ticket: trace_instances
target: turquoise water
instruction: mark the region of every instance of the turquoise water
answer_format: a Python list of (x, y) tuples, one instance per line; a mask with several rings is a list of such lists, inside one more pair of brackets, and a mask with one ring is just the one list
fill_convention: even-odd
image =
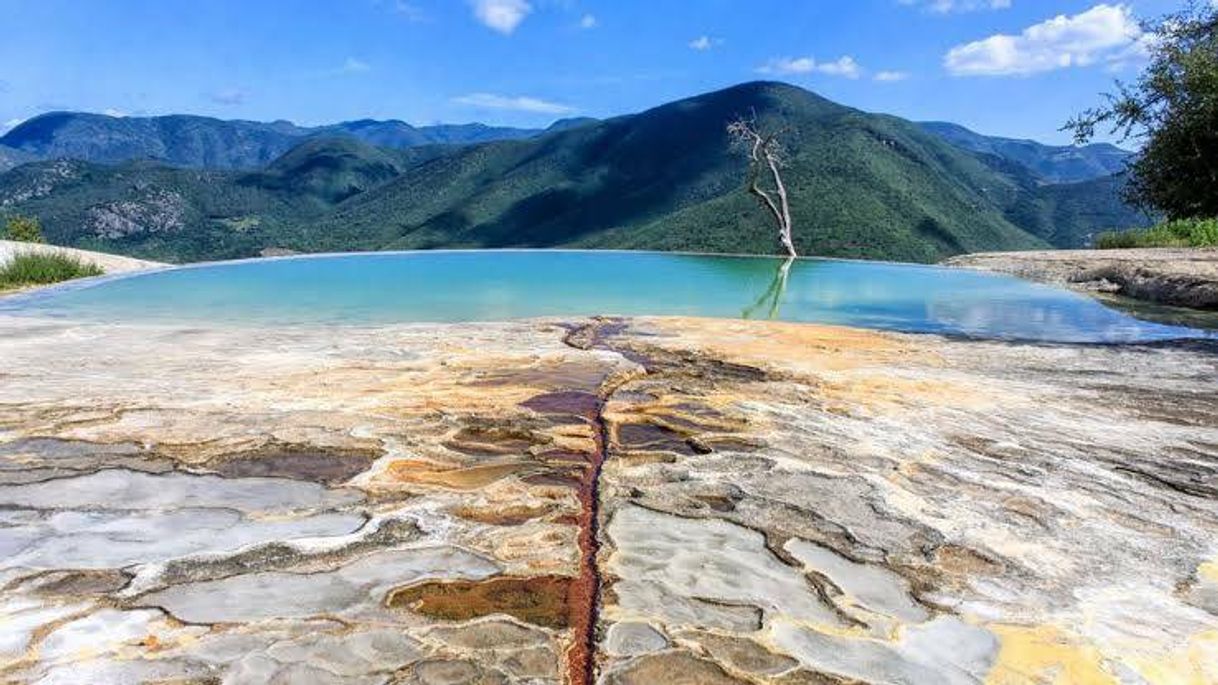
[(370, 253), (207, 264), (93, 281), (0, 300), (0, 312), (101, 321), (197, 322), (228, 324), (367, 324), (503, 320), (547, 316), (626, 315), (684, 315), (817, 322), (911, 332), (929, 332), (985, 338), (1082, 342), (1131, 342), (1208, 336), (1199, 330), (1143, 322), (1080, 295), (1011, 278), (972, 271), (887, 263), (800, 259), (786, 266), (782, 259), (647, 253), (559, 251), (475, 251), (465, 252)]

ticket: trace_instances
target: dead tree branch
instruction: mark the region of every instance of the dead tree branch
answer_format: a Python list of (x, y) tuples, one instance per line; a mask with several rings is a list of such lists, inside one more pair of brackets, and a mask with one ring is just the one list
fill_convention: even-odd
[[(792, 238), (792, 222), (787, 191), (780, 170), (786, 165), (785, 152), (779, 139), (784, 130), (766, 132), (761, 129), (754, 118), (747, 119), (742, 117), (728, 123), (727, 131), (735, 146), (745, 152), (749, 162), (749, 168), (746, 183), (747, 190), (770, 215), (778, 228), (780, 241), (790, 257), (797, 257)], [(768, 172), (773, 190), (764, 189), (761, 180), (763, 172)]]

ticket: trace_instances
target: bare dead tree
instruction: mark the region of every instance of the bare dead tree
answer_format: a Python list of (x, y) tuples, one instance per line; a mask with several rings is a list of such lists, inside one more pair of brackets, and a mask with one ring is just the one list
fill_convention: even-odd
[[(747, 190), (769, 214), (777, 225), (780, 241), (790, 257), (798, 257), (792, 239), (792, 223), (787, 192), (780, 170), (786, 166), (786, 154), (779, 138), (786, 129), (766, 131), (758, 124), (755, 115), (750, 118), (741, 117), (728, 124), (727, 131), (735, 147), (741, 150), (747, 155), (749, 163)], [(767, 172), (774, 189), (770, 190), (763, 188), (762, 175)]]

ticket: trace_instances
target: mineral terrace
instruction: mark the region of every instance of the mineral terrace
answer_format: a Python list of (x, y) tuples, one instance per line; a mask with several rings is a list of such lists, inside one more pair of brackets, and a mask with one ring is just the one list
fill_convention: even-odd
[(1118, 347), (981, 343), (803, 325), (682, 319), (535, 321), (501, 324), (272, 329), (107, 325), (11, 318), (0, 320), (0, 681), (47, 683), (776, 684), (889, 683), (1218, 683), (1218, 349), (1207, 343)]

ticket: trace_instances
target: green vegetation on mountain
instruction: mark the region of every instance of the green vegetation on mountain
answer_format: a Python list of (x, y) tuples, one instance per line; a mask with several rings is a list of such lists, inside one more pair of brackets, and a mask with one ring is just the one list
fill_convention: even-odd
[(1153, 222), (1154, 217), (1130, 206), (1121, 200), (1121, 188), (1124, 182), (1124, 176), (1110, 176), (1074, 183), (1030, 186), (1005, 213), (1009, 220), (1058, 248), (1076, 249), (1092, 246), (1100, 233), (1146, 226)]
[(41, 162), (0, 174), (0, 210), (40, 216), (52, 242), (175, 261), (251, 256), (269, 247), (301, 251), (563, 246), (773, 253), (778, 245), (773, 229), (742, 189), (745, 162), (729, 150), (726, 123), (754, 111), (762, 122), (787, 127), (790, 164), (784, 174), (792, 199), (796, 246), (802, 254), (932, 262), (960, 252), (1075, 245), (1098, 227), (1145, 225), (1118, 202), (1103, 197), (1111, 180), (1051, 187), (1015, 162), (963, 150), (905, 120), (849, 109), (791, 85), (754, 82), (605, 121), (575, 120), (538, 137), (468, 146), (435, 145), (396, 150), (374, 147), (350, 138), (309, 138), (259, 171), (183, 169), (143, 161), (110, 166), (74, 161)]
[(304, 198), (319, 203), (319, 208), (327, 207), (376, 187), (395, 178), (413, 165), (441, 153), (441, 147), (399, 149), (375, 148), (350, 138), (318, 138), (306, 141), (276, 160), (261, 172), (255, 172), (239, 178), (238, 183), (246, 187), (258, 188), (288, 197)]
[(185, 169), (139, 161), (113, 166), (62, 160), (24, 165), (0, 176), (0, 213), (8, 210), (40, 217), (49, 243), (119, 253), (162, 256), (180, 261), (246, 256), (257, 253), (258, 243), (251, 234), (268, 221), (304, 220), (319, 202), (241, 182), (248, 175), (230, 171)]
[(37, 159), (70, 159), (107, 164), (135, 161), (157, 161), (176, 166), (216, 169), (258, 169), (310, 138), (350, 137), (377, 146), (399, 149), (438, 144), (463, 144), (534, 137), (543, 131), (471, 124), (415, 127), (401, 121), (358, 120), (317, 127), (300, 127), (284, 120), (270, 123), (181, 115), (150, 117), (117, 117), (93, 113), (51, 112), (25, 121), (0, 138), (0, 171)]
[(982, 135), (954, 123), (942, 122), (920, 122), (921, 127), (964, 149), (978, 153), (992, 155), (1017, 163), (1048, 183), (1073, 183), (1107, 177), (1124, 172), (1133, 154), (1106, 142), (1077, 146), (1050, 146), (1035, 141)]
[(0, 138), (0, 143), (41, 159), (75, 159), (103, 163), (115, 163), (133, 160), (156, 160), (175, 165), (220, 168), (255, 167), (270, 161), (301, 140), (299, 130), (288, 122), (265, 123), (246, 121), (222, 121), (205, 117), (181, 115), (154, 117), (115, 117), (92, 113), (52, 112), (25, 121)]
[(36, 161), (37, 158), (29, 153), (6, 146), (0, 144), (0, 173), (22, 164)]
[(526, 142), (503, 142), (463, 149), (411, 169), (388, 184), (357, 197), (306, 227), (300, 244), (334, 250), (349, 242), (383, 248), (508, 247), (559, 245), (772, 253), (776, 238), (750, 199), (740, 191), (744, 164), (728, 149), (725, 125), (732, 117), (752, 111), (791, 127), (791, 162), (786, 174), (796, 218), (796, 243), (801, 253), (932, 261), (961, 251), (1043, 246), (1042, 242), (1004, 220), (1001, 207), (989, 197), (993, 184), (1008, 184), (1011, 197), (1019, 190), (971, 156), (899, 119), (866, 114), (781, 83), (748, 84)]

